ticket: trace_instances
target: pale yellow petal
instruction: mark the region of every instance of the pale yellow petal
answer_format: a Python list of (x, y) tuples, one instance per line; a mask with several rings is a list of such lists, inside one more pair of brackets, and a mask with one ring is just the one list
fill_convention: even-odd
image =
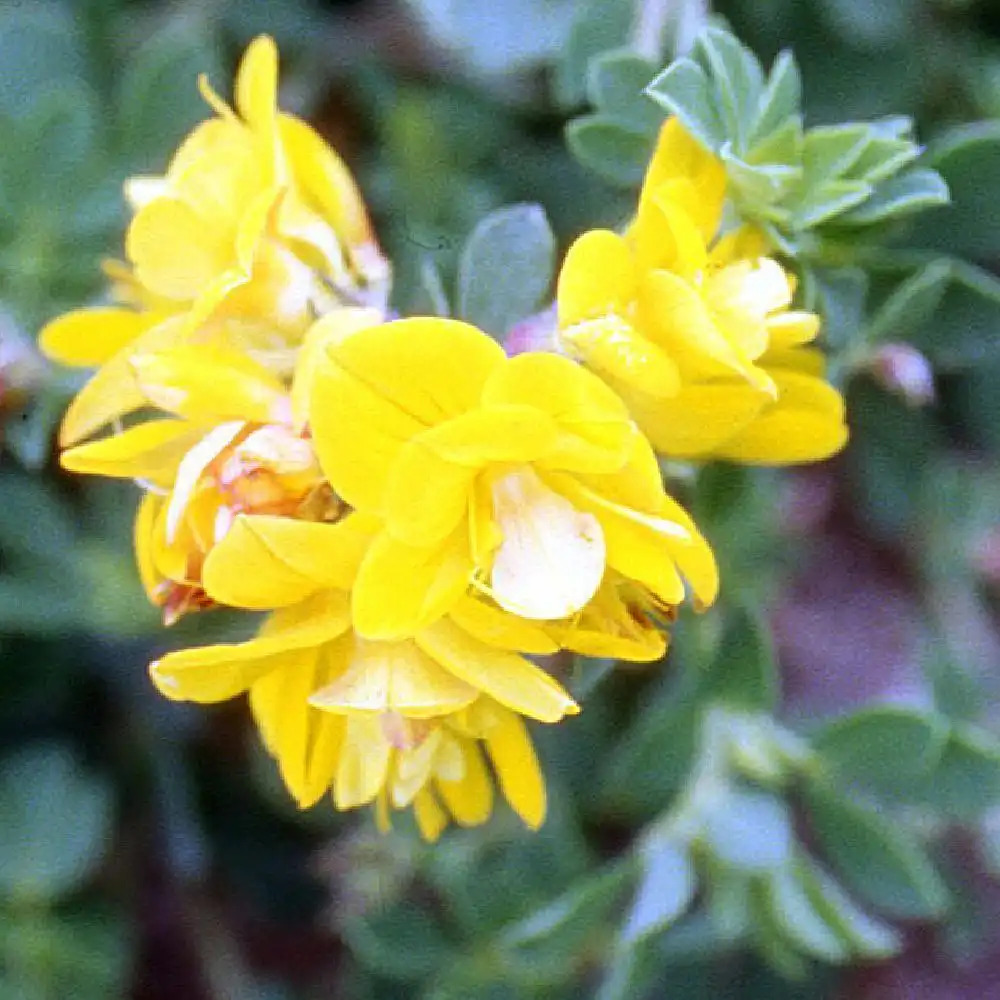
[(345, 810), (373, 801), (383, 788), (389, 775), (392, 749), (382, 733), (379, 719), (373, 715), (351, 715), (346, 718), (345, 734), (334, 784), (334, 800), (338, 809)]
[(63, 452), (60, 457), (62, 467), (72, 472), (113, 477), (145, 480), (165, 489), (172, 487), (180, 463), (186, 453), (203, 436), (203, 430), (186, 421), (166, 419), (145, 422), (104, 438), (71, 448)]
[(323, 710), (340, 713), (363, 712), (396, 712), (408, 718), (429, 718), (459, 710), (472, 702), (478, 694), (475, 688), (460, 680), (441, 666), (412, 641), (378, 642), (357, 639), (347, 654), (346, 669), (325, 686), (311, 694), (310, 703)]
[(492, 486), (494, 515), (503, 540), (494, 554), (490, 577), (490, 593), (501, 607), (513, 614), (533, 620), (562, 619), (576, 612), (586, 604), (597, 590), (606, 567), (606, 547), (600, 523), (593, 514), (576, 509), (570, 501), (547, 487), (532, 469), (524, 466), (495, 481)]
[(497, 648), (535, 655), (548, 655), (558, 651), (558, 645), (544, 627), (503, 610), (489, 603), (471, 596), (465, 596), (458, 601), (450, 611), (450, 617), (465, 631), (480, 641)]
[(546, 672), (521, 656), (480, 643), (449, 620), (443, 620), (419, 633), (416, 639), (418, 645), (457, 677), (510, 708), (541, 721), (554, 722), (569, 714), (575, 714), (579, 709), (567, 692)]
[(163, 409), (192, 420), (223, 420), (238, 419), (259, 423), (291, 423), (290, 401), (282, 382), (244, 353), (221, 347), (198, 345), (184, 345), (167, 352), (135, 354), (132, 361), (138, 385), (150, 402)]

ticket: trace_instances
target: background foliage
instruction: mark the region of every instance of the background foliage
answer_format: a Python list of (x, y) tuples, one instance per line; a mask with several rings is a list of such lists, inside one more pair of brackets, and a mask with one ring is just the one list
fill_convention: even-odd
[[(805, 292), (826, 314), (826, 339), (848, 397), (853, 443), (836, 461), (788, 474), (713, 466), (668, 470), (721, 557), (726, 588), (717, 613), (680, 621), (664, 668), (616, 670), (602, 660), (560, 664), (587, 711), (538, 737), (550, 785), (551, 815), (539, 835), (525, 834), (509, 813), (427, 849), (408, 828), (382, 839), (367, 816), (339, 816), (327, 805), (297, 814), (247, 727), (243, 705), (196, 711), (156, 698), (143, 667), (166, 646), (236, 634), (246, 624), (212, 614), (163, 632), (140, 596), (128, 546), (135, 491), (61, 477), (50, 434), (77, 376), (49, 368), (33, 350), (33, 334), (48, 317), (101, 294), (100, 260), (121, 245), (123, 177), (156, 169), (203, 110), (193, 80), (203, 70), (224, 88), (243, 43), (261, 29), (276, 35), (285, 58), (284, 104), (314, 119), (358, 172), (397, 272), (396, 305), (402, 311), (456, 312), (499, 334), (543, 304), (558, 248), (585, 227), (624, 221), (663, 108), (632, 99), (703, 16), (701, 5), (609, 0), (431, 0), (140, 2), (0, 3), (0, 115), (7, 138), (0, 160), (0, 804), (0, 997), (27, 998), (466, 998), (919, 998), (999, 996), (1000, 734), (998, 598), (1000, 594), (1000, 307), (1000, 18), (990, 0), (731, 0), (714, 7), (768, 66), (789, 46), (800, 64), (807, 125), (906, 113), (954, 200), (846, 252), (836, 230), (812, 219)], [(755, 194), (770, 162), (749, 135), (734, 169)], [(790, 240), (808, 227), (790, 210), (773, 218)], [(819, 178), (836, 195), (853, 179), (846, 167)]]

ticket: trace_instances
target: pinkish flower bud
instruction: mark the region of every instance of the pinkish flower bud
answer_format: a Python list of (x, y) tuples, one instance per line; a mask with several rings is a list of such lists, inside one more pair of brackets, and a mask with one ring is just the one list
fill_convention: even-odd
[(882, 346), (873, 356), (870, 363), (870, 371), (884, 388), (900, 396), (908, 405), (916, 407), (931, 404), (935, 399), (933, 370), (927, 358), (919, 351), (910, 345), (902, 343), (892, 343)]

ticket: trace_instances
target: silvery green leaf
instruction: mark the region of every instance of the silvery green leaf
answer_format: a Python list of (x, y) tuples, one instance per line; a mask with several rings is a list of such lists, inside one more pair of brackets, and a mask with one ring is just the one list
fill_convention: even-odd
[(838, 215), (837, 224), (848, 226), (868, 226), (928, 208), (949, 204), (949, 188), (939, 173), (929, 168), (913, 168), (878, 185), (870, 198), (848, 212)]
[(648, 60), (628, 49), (619, 49), (601, 55), (591, 61), (587, 77), (587, 89), (589, 98), (599, 111), (619, 121), (630, 130), (641, 133), (656, 134), (664, 118), (663, 113), (645, 93), (645, 89), (656, 72), (655, 66)]
[(478, 326), (499, 339), (512, 325), (536, 310), (551, 284), (555, 253), (555, 239), (543, 209), (534, 204), (518, 204), (499, 209), (482, 220), (474, 229), (462, 251), (457, 279), (457, 313), (459, 317)]
[(772, 68), (765, 88), (757, 105), (756, 116), (749, 134), (747, 145), (752, 148), (766, 139), (790, 118), (799, 115), (801, 103), (801, 82), (797, 64), (793, 55), (789, 50), (783, 50), (776, 59)]
[(744, 151), (753, 116), (763, 90), (763, 74), (760, 64), (754, 54), (729, 32), (723, 29), (710, 27), (699, 36), (694, 49), (708, 69), (718, 97), (718, 108), (725, 121), (727, 136), (740, 152)]
[(638, 889), (621, 931), (621, 945), (634, 946), (638, 941), (667, 927), (685, 911), (693, 898), (697, 885), (694, 867), (686, 846), (667, 838), (661, 837), (644, 846), (642, 853), (644, 867)]
[(611, 184), (623, 187), (634, 187), (640, 184), (652, 155), (654, 140), (650, 135), (625, 129), (619, 121), (602, 114), (584, 116), (570, 122), (566, 128), (567, 144), (577, 159)]
[(817, 189), (809, 192), (805, 203), (797, 209), (794, 219), (795, 227), (801, 229), (812, 228), (866, 201), (872, 195), (872, 187), (863, 181), (847, 180), (833, 180), (827, 182)]
[(691, 59), (683, 58), (672, 63), (648, 85), (645, 93), (670, 114), (676, 115), (687, 130), (707, 149), (715, 151), (721, 146), (727, 134), (716, 111), (712, 86), (703, 68)]

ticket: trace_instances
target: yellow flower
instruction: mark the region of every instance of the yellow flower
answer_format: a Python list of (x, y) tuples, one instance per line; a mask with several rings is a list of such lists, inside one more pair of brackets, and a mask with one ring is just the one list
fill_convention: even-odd
[[(179, 343), (219, 340), (248, 351), (280, 372), (290, 370), (294, 348), (316, 316), (347, 304), (385, 308), (389, 269), (373, 237), (363, 201), (345, 165), (308, 124), (276, 109), (277, 53), (272, 39), (262, 35), (249, 46), (237, 76), (235, 113), (201, 80), (203, 95), (218, 115), (198, 125), (179, 147), (164, 176), (134, 178), (126, 184), (126, 194), (135, 212), (125, 240), (129, 265), (113, 262), (106, 266), (117, 305), (73, 311), (52, 321), (40, 334), (40, 345), (49, 357), (71, 366), (107, 366), (96, 386), (88, 385), (86, 402), (106, 420), (128, 409), (116, 409), (118, 395), (131, 400), (127, 371), (131, 353), (156, 351)], [(61, 434), (64, 445), (76, 442), (100, 427), (90, 415), (71, 408)]]
[[(239, 352), (188, 346), (132, 358), (133, 376), (144, 400), (173, 415), (148, 421), (63, 452), (62, 465), (71, 471), (136, 479), (148, 488), (136, 520), (135, 542), (140, 575), (152, 602), (163, 608), (168, 625), (186, 611), (214, 603), (201, 584), (206, 558), (241, 513), (271, 514), (317, 522), (338, 521), (345, 510), (323, 479), (305, 426), (306, 392), (318, 343), (308, 339), (299, 355), (299, 371), (290, 391), (269, 371)], [(350, 316), (346, 311), (337, 315), (341, 323)]]
[(561, 344), (617, 390), (657, 451), (678, 458), (713, 456), (760, 464), (821, 460), (840, 449), (846, 440), (843, 400), (823, 379), (823, 355), (805, 346), (818, 334), (819, 320), (814, 314), (790, 309), (795, 282), (766, 252), (760, 235), (744, 228), (720, 236), (725, 196), (725, 172), (719, 161), (698, 146), (674, 118), (664, 126), (642, 190), (636, 218), (624, 236), (605, 230), (588, 231), (570, 247), (559, 277), (557, 296)]
[[(484, 823), (492, 810), (493, 792), (483, 753), (489, 758), (505, 798), (531, 828), (541, 825), (545, 810), (544, 783), (520, 711), (552, 723), (577, 708), (556, 682), (522, 658), (480, 643), (453, 622), (443, 621), (412, 640), (381, 642), (362, 639), (350, 627), (350, 598), (346, 590), (327, 588), (302, 601), (272, 613), (256, 638), (246, 643), (180, 650), (152, 664), (151, 675), (160, 692), (172, 699), (211, 703), (249, 692), (253, 716), (289, 790), (301, 807), (310, 807), (330, 789), (339, 810), (375, 802), (380, 825), (387, 826), (390, 811), (413, 806), (420, 829), (426, 838), (434, 840), (451, 817), (464, 826)], [(267, 536), (283, 519), (257, 516), (239, 519)], [(304, 533), (314, 526), (287, 520), (283, 525)], [(492, 678), (490, 695), (481, 694), (483, 677)]]
[[(353, 594), (354, 627), (366, 638), (392, 640), (412, 636), (456, 607), (472, 590), (509, 614), (512, 628), (530, 632), (530, 623), (577, 624), (604, 583), (612, 595), (620, 578), (645, 597), (639, 604), (673, 606), (685, 599), (685, 579), (701, 604), (713, 601), (718, 583), (713, 556), (686, 513), (665, 494), (655, 457), (620, 400), (600, 380), (566, 358), (550, 354), (524, 354), (511, 359), (483, 332), (455, 320), (416, 318), (360, 329), (328, 341), (313, 384), (310, 422), (320, 463), (331, 486), (354, 509), (384, 522), (361, 563)], [(618, 601), (623, 614), (638, 603)]]

